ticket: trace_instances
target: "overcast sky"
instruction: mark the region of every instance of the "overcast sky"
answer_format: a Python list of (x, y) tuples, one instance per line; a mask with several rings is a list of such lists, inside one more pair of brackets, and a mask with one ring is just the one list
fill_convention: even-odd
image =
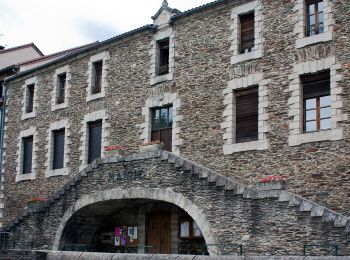
[[(161, 5), (163, 0), (52, 0), (0, 0), (0, 45), (4, 45), (8, 48), (32, 42), (45, 54), (49, 54), (54, 52), (96, 41), (101, 41), (138, 27), (152, 23), (151, 17), (157, 12)], [(214, 1), (212, 0), (168, 0), (170, 7), (183, 11)]]

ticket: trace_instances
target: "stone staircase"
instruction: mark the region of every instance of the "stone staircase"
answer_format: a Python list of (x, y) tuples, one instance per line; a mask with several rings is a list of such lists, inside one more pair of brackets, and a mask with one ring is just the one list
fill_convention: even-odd
[(57, 192), (50, 198), (39, 206), (31, 207), (24, 211), (24, 212), (3, 228), (3, 231), (10, 231), (30, 214), (37, 212), (46, 212), (54, 202), (64, 196), (70, 190), (81, 182), (85, 178), (101, 165), (106, 164), (152, 159), (157, 159), (169, 162), (176, 170), (185, 172), (191, 175), (197, 176), (198, 179), (205, 179), (208, 185), (229, 191), (236, 195), (244, 198), (256, 200), (269, 198), (273, 199), (277, 202), (284, 202), (288, 203), (288, 207), (298, 207), (303, 212), (309, 212), (310, 218), (317, 217), (321, 217), (323, 222), (332, 223), (337, 228), (342, 228), (345, 232), (350, 233), (350, 219), (346, 216), (335, 212), (325, 207), (285, 190), (261, 190), (256, 187), (248, 187), (230, 178), (221, 175), (201, 165), (166, 151), (157, 151), (153, 152), (139, 153), (123, 157), (112, 157), (97, 159), (69, 181)]

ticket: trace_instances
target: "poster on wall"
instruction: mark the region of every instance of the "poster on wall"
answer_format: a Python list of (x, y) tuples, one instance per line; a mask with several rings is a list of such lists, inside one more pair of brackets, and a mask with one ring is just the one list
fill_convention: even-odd
[(128, 227), (128, 235), (130, 238), (131, 239), (137, 239), (137, 234), (138, 236), (137, 231), (138, 233), (137, 226), (133, 226), (135, 227)]
[(115, 246), (120, 246), (121, 242), (121, 241), (120, 237), (115, 237)]
[(121, 236), (121, 232), (122, 228), (119, 226), (120, 227), (115, 227), (115, 237), (117, 237)]
[(121, 239), (121, 244), (122, 246), (126, 246), (127, 244), (127, 237), (126, 236), (122, 236)]

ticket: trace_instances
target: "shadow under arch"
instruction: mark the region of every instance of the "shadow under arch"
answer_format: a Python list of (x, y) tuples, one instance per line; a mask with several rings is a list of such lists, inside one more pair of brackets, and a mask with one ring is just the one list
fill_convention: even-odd
[[(190, 200), (179, 193), (174, 192), (171, 188), (164, 189), (152, 188), (131, 188), (127, 189), (116, 188), (107, 190), (89, 195), (87, 195), (75, 202), (65, 213), (56, 232), (53, 245), (51, 250), (57, 251), (59, 248), (62, 235), (65, 227), (70, 218), (79, 210), (87, 206), (92, 204), (109, 200), (134, 199), (146, 199), (162, 201), (171, 203), (181, 208), (188, 213), (197, 224), (203, 235), (206, 244), (216, 244), (216, 240), (214, 236), (208, 220), (202, 210)], [(217, 251), (217, 247), (212, 247), (213, 251)]]

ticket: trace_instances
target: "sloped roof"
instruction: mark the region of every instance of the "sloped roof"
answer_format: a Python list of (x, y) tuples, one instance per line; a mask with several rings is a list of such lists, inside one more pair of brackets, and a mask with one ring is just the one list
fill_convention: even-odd
[(28, 43), (30, 44), (26, 44), (10, 48), (0, 50), (0, 55), (4, 53), (6, 53), (16, 51), (18, 50), (27, 48), (32, 47), (40, 56), (44, 56), (44, 55), (37, 46), (33, 43)]

